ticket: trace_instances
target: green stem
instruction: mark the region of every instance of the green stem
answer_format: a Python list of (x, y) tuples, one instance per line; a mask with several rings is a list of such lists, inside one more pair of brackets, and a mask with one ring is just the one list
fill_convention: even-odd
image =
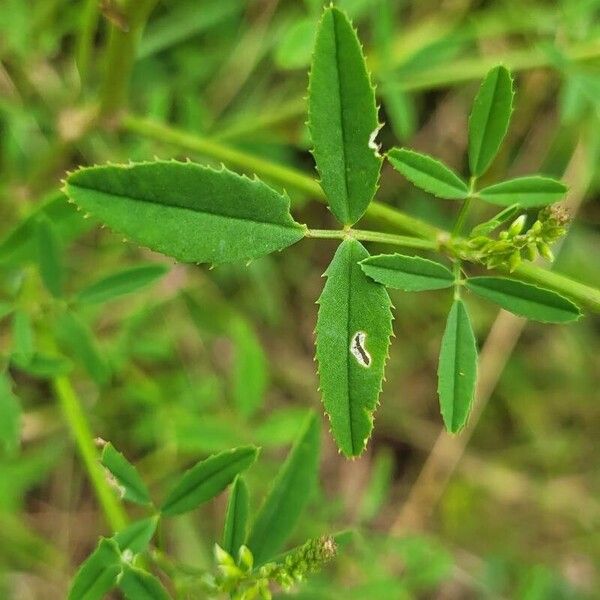
[(411, 248), (430, 250), (438, 250), (438, 244), (432, 241), (419, 238), (373, 231), (359, 230), (352, 229), (344, 230), (331, 230), (307, 229), (306, 233), (306, 237), (312, 238), (333, 239), (343, 239), (350, 238), (362, 241), (368, 241), (394, 245)]
[(76, 61), (81, 82), (81, 88), (83, 89), (87, 79), (89, 79), (89, 69), (94, 39), (99, 17), (99, 4), (97, 0), (86, 0), (82, 11), (76, 50)]
[(65, 376), (58, 376), (52, 382), (52, 387), (61, 407), (64, 417), (102, 509), (107, 523), (113, 532), (123, 529), (127, 523), (127, 517), (114, 492), (108, 483), (102, 470), (90, 427), (80, 401), (69, 379)]
[(468, 214), (473, 198), (475, 192), (476, 176), (471, 176), (469, 183), (469, 188), (468, 195), (463, 202), (460, 208), (456, 221), (452, 230), (452, 237), (456, 237), (460, 236), (462, 230)]
[(125, 104), (129, 82), (133, 68), (138, 44), (147, 19), (158, 0), (128, 0), (124, 12), (128, 27), (127, 32), (112, 24), (108, 45), (105, 65), (105, 75), (100, 94), (100, 114), (104, 117), (110, 117), (116, 114)]
[[(277, 164), (229, 147), (219, 142), (184, 132), (172, 127), (130, 115), (125, 115), (121, 122), (122, 129), (159, 141), (198, 153), (210, 158), (223, 161), (232, 166), (255, 173), (281, 185), (293, 188), (323, 202), (327, 198), (316, 180), (295, 169)], [(587, 307), (600, 313), (600, 290), (575, 281), (565, 276), (547, 270), (532, 264), (522, 264), (512, 274), (546, 286), (563, 293)], [(439, 241), (451, 237), (448, 232), (402, 212), (390, 206), (375, 201), (370, 203), (365, 216), (403, 231), (437, 244)]]

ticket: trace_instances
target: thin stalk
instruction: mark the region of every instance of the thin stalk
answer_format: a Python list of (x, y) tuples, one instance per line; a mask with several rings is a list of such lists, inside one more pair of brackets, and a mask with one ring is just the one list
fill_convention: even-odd
[(470, 208), (475, 192), (476, 176), (471, 176), (469, 183), (469, 188), (468, 195), (463, 202), (461, 206), (456, 220), (452, 230), (452, 237), (456, 237), (460, 236)]
[(81, 17), (76, 50), (76, 61), (82, 88), (83, 89), (87, 80), (89, 79), (89, 70), (93, 46), (94, 38), (99, 18), (99, 4), (97, 0), (84, 0), (84, 5), (81, 12)]
[(100, 114), (104, 117), (111, 117), (120, 111), (126, 103), (128, 87), (135, 60), (137, 48), (144, 27), (148, 17), (158, 0), (128, 0), (124, 12), (128, 30), (124, 31), (114, 24), (111, 27), (105, 64), (105, 75), (100, 94)]
[[(201, 154), (209, 158), (219, 160), (248, 172), (253, 172), (285, 187), (293, 188), (323, 202), (326, 198), (322, 189), (316, 180), (291, 167), (275, 164), (268, 160), (256, 157), (213, 140), (178, 130), (173, 127), (131, 115), (125, 115), (120, 124), (124, 130)], [(564, 294), (583, 305), (600, 313), (600, 290), (547, 270), (532, 264), (523, 263), (511, 274), (549, 287)], [(437, 244), (441, 240), (451, 237), (448, 232), (402, 212), (390, 206), (375, 201), (370, 203), (365, 216), (403, 231)]]
[(97, 498), (102, 508), (106, 522), (113, 532), (123, 529), (127, 523), (127, 517), (114, 492), (107, 481), (101, 467), (97, 450), (94, 444), (92, 433), (80, 400), (68, 377), (60, 376), (53, 379), (52, 386), (73, 439)]
[(306, 237), (312, 238), (331, 239), (346, 239), (350, 238), (362, 241), (367, 241), (388, 244), (417, 249), (434, 250), (438, 249), (437, 243), (419, 238), (373, 231), (349, 229), (345, 230), (331, 230), (307, 229), (306, 233)]

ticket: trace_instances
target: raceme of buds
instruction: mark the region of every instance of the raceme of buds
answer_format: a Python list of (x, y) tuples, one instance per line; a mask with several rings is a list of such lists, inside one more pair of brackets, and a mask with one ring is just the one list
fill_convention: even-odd
[(525, 231), (527, 216), (523, 214), (519, 216), (505, 229), (499, 232), (496, 238), (491, 237), (492, 231), (498, 227), (505, 218), (514, 216), (515, 208), (507, 209), (489, 221), (474, 228), (468, 238), (451, 242), (450, 250), (460, 259), (484, 264), (487, 268), (506, 267), (512, 272), (518, 267), (522, 260), (533, 261), (539, 255), (551, 262), (554, 258), (550, 246), (565, 235), (569, 217), (568, 212), (562, 207), (558, 205), (543, 208), (539, 213), (536, 221)]

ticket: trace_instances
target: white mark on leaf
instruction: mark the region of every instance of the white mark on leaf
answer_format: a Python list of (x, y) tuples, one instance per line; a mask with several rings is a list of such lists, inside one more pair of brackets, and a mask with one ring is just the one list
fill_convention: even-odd
[(352, 337), (350, 345), (350, 350), (353, 355), (361, 366), (365, 368), (369, 368), (371, 364), (371, 357), (365, 345), (367, 334), (362, 331), (358, 331)]
[(383, 126), (383, 124), (380, 124), (371, 132), (368, 143), (368, 147), (373, 150), (376, 157), (381, 157), (380, 150), (382, 145), (376, 143), (376, 139), (379, 132)]

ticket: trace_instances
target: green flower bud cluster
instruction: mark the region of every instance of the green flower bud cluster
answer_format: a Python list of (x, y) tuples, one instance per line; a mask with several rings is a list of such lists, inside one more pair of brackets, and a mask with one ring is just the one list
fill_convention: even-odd
[(202, 582), (204, 589), (214, 597), (226, 592), (231, 600), (271, 600), (270, 584), (275, 583), (285, 589), (290, 589), (294, 584), (303, 580), (308, 575), (317, 571), (336, 555), (337, 548), (333, 538), (326, 536), (307, 541), (299, 548), (286, 555), (282, 562), (271, 562), (254, 570), (254, 560), (251, 550), (246, 546), (242, 545), (239, 550), (237, 561), (227, 552), (216, 543), (214, 553), (219, 573), (215, 576), (206, 575)]
[(518, 216), (507, 228), (499, 232), (496, 238), (490, 236), (491, 232), (501, 224), (507, 215), (515, 212), (514, 208), (507, 209), (492, 219), (474, 228), (468, 238), (453, 242), (451, 248), (454, 254), (460, 259), (484, 264), (488, 269), (507, 266), (512, 273), (523, 260), (533, 261), (539, 255), (551, 262), (554, 258), (550, 246), (565, 235), (569, 217), (567, 210), (557, 205), (542, 209), (539, 213), (536, 221), (526, 230), (526, 214)]
[(285, 589), (289, 589), (297, 582), (304, 580), (307, 575), (319, 571), (325, 563), (334, 558), (338, 549), (333, 538), (328, 536), (323, 536), (308, 541), (298, 549), (288, 554), (281, 564), (271, 563), (265, 565), (259, 570), (262, 576), (274, 581)]

